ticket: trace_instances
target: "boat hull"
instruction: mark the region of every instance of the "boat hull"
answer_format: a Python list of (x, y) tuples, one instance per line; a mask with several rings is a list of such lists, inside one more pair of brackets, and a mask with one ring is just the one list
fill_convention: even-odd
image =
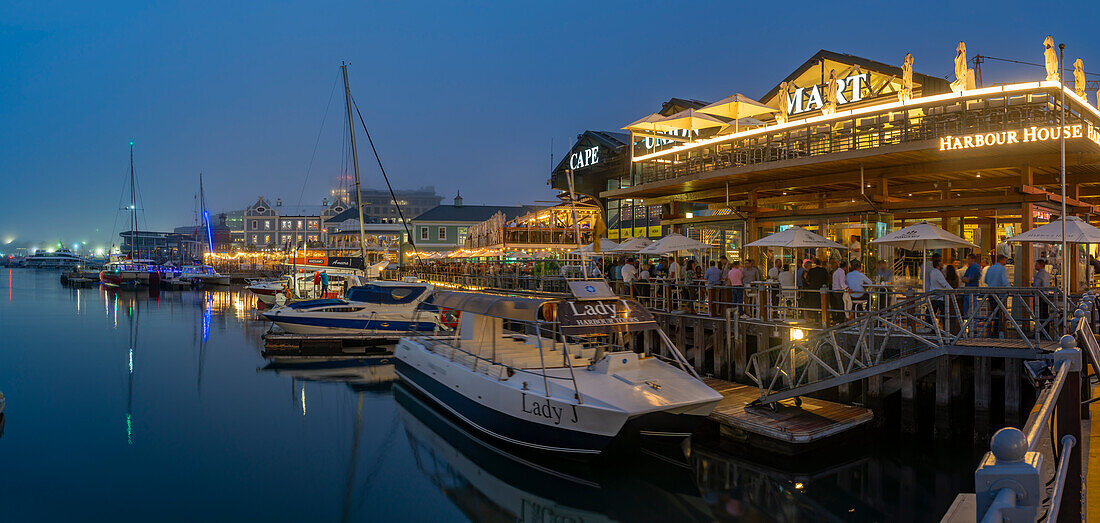
[(274, 323), (287, 332), (293, 334), (374, 334), (383, 335), (390, 334), (394, 340), (413, 332), (430, 333), (435, 331), (436, 327), (435, 323), (431, 321), (412, 321), (381, 319), (357, 318), (337, 318), (305, 315), (289, 314), (285, 310), (278, 309), (261, 313), (265, 318)]
[(396, 366), (397, 376), (471, 427), (491, 437), (516, 445), (537, 450), (590, 455), (600, 454), (613, 441), (615, 434), (600, 434), (555, 427), (531, 421), (494, 409), (476, 401), (449, 387), (399, 358)]

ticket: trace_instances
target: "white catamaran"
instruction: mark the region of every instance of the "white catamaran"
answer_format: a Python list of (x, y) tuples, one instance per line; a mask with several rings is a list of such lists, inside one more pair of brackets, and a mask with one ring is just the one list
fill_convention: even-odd
[[(437, 290), (430, 302), (438, 307), (460, 311), (461, 321), (452, 339), (416, 335), (400, 339), (395, 349), (398, 376), (472, 427), (500, 440), (529, 448), (575, 454), (600, 454), (618, 437), (645, 436), (687, 437), (709, 415), (722, 396), (705, 385), (642, 305), (627, 299), (605, 299), (524, 297)], [(626, 334), (646, 330), (657, 330), (677, 366), (650, 355), (636, 353), (616, 343)], [(594, 290), (606, 282), (578, 282), (585, 288)]]

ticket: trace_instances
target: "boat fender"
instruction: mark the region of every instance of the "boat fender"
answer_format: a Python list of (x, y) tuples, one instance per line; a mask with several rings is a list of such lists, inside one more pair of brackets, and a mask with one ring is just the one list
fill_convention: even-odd
[(550, 322), (554, 322), (556, 318), (556, 308), (554, 303), (544, 303), (541, 308), (541, 315), (544, 321)]

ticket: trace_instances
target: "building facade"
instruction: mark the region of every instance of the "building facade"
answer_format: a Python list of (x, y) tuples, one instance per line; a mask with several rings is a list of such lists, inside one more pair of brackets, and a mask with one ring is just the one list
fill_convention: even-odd
[[(428, 186), (413, 190), (395, 190), (396, 202), (388, 190), (370, 189), (364, 189), (360, 191), (360, 200), (362, 204), (365, 223), (398, 223), (402, 214), (407, 221), (434, 208), (440, 204), (442, 197), (436, 193), (435, 188), (431, 186)], [(397, 211), (400, 206), (401, 212)]]
[(509, 219), (529, 212), (534, 206), (509, 206), (465, 205), (460, 194), (457, 194), (451, 205), (438, 205), (413, 219), (411, 230), (414, 236), (408, 243), (420, 251), (446, 252), (464, 246), (470, 227), (485, 221), (500, 212)]
[(254, 203), (244, 210), (243, 214), (245, 247), (251, 249), (276, 249), (283, 250), (294, 247), (323, 247), (326, 240), (323, 224), (327, 219), (347, 210), (348, 205), (341, 200), (330, 204), (326, 201), (320, 206), (284, 206), (279, 199), (274, 206), (261, 195)]

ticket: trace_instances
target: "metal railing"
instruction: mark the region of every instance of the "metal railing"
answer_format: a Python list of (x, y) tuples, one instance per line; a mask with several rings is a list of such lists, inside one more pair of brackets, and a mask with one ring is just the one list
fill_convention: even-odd
[[(912, 107), (898, 108), (827, 122), (815, 122), (713, 143), (640, 161), (635, 164), (632, 186), (717, 170), (921, 141), (933, 140), (940, 137), (1021, 129), (1025, 127), (1058, 124), (1057, 96), (1045, 90), (1013, 94), (995, 93), (976, 98), (942, 100), (926, 107), (924, 111), (912, 111)], [(1067, 119), (1068, 124), (1080, 123), (1083, 119), (1071, 107)], [(675, 148), (678, 144), (671, 143), (656, 150)], [(636, 150), (636, 156), (652, 152)]]
[[(1037, 360), (1028, 364), (1029, 378), (1039, 390), (1036, 404), (1022, 430), (1008, 426), (997, 431), (991, 439), (990, 449), (975, 472), (974, 515), (955, 510), (967, 495), (960, 495), (944, 520), (949, 521), (964, 520), (989, 522), (1009, 520), (1032, 521), (1080, 521), (1082, 516), (1082, 498), (1083, 472), (1079, 442), (1081, 438), (1082, 387), (1090, 385), (1083, 375), (1083, 354), (1095, 365), (1100, 349), (1090, 321), (1095, 319), (1095, 296), (1090, 293), (1083, 297), (1069, 326), (1069, 332), (1059, 340), (1059, 350), (1041, 355), (1047, 363)], [(1044, 453), (1041, 443), (1048, 433), (1055, 466), (1053, 476), (1048, 481), (1043, 478)], [(1043, 498), (1050, 486), (1049, 497)]]
[(1054, 289), (1024, 288), (985, 288), (942, 290), (917, 295), (876, 311), (871, 311), (832, 327), (810, 333), (802, 339), (793, 340), (749, 357), (747, 374), (760, 388), (760, 402), (766, 404), (843, 384), (938, 356), (950, 351), (966, 352), (967, 341), (979, 338), (1008, 338), (1020, 340), (1014, 349), (1038, 351), (1044, 341), (1053, 341), (1061, 330), (1060, 293)]

